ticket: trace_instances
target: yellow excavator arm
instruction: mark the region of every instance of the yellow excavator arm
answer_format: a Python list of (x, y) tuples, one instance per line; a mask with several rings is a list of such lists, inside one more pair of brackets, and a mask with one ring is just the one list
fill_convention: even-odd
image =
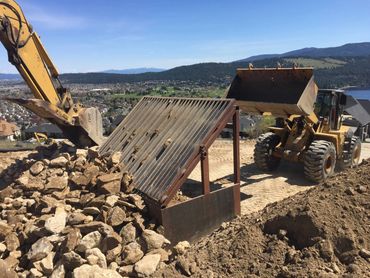
[(7, 99), (27, 108), (39, 116), (46, 119), (59, 126), (64, 133), (66, 137), (79, 146), (86, 146), (99, 145), (103, 142), (102, 127), (102, 120), (101, 115), (97, 108), (85, 108), (78, 103), (74, 103), (69, 91), (63, 87), (59, 79), (59, 73), (42, 44), (38, 36), (26, 19), (19, 5), (14, 0), (0, 0), (0, 39), (8, 53), (9, 62), (15, 66), (34, 95), (35, 99)]

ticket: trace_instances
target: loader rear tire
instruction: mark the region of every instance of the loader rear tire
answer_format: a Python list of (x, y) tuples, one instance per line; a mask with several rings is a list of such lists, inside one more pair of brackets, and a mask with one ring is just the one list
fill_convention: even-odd
[(360, 162), (361, 152), (361, 138), (360, 138), (356, 136), (352, 136), (351, 138), (346, 139), (346, 140), (343, 147), (343, 157), (338, 163), (338, 170), (344, 170), (348, 168), (353, 168), (358, 166)]
[(264, 171), (272, 171), (276, 169), (279, 165), (281, 159), (272, 155), (276, 147), (280, 142), (280, 137), (274, 133), (269, 132), (259, 136), (256, 143), (254, 151), (254, 160), (258, 168)]
[(335, 167), (336, 161), (336, 150), (333, 143), (323, 140), (314, 140), (309, 147), (305, 154), (304, 159), (304, 172), (306, 177), (310, 180), (318, 183), (325, 181), (329, 177), (334, 174)]

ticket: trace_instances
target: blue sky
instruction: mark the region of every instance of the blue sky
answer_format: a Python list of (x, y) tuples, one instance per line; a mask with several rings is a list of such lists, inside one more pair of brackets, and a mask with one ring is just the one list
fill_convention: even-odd
[[(211, 1), (189, 0), (184, 1), (154, 0), (131, 1), (125, 0), (64, 0), (60, 1), (42, 0), (18, 0), (26, 16), (40, 36), (51, 57), (61, 72), (80, 72), (141, 67), (154, 67), (169, 68), (181, 65), (203, 62), (227, 62), (258, 54), (269, 53), (280, 53), (309, 46), (322, 47), (336, 46), (350, 42), (370, 41), (370, 0), (313, 0), (309, 1), (285, 0), (256, 1), (248, 0), (221, 1), (215, 0)], [(0, 72), (14, 72), (14, 68), (8, 64), (5, 50), (0, 48)]]

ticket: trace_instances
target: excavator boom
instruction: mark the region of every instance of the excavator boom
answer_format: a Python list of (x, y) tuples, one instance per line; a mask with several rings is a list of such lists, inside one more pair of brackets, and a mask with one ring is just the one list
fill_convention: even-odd
[(85, 108), (78, 103), (74, 102), (68, 90), (63, 87), (59, 79), (59, 73), (42, 44), (38, 36), (26, 19), (20, 6), (14, 0), (0, 0), (0, 39), (7, 51), (9, 62), (14, 65), (34, 95), (35, 99), (6, 99), (25, 107), (41, 117), (46, 119), (59, 126), (69, 140), (79, 146), (86, 146), (99, 145), (103, 142), (101, 116), (97, 108)]

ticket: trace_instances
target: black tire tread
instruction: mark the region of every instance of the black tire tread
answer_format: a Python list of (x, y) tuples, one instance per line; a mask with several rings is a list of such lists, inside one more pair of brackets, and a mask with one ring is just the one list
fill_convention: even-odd
[(255, 146), (254, 153), (254, 160), (258, 168), (259, 168), (264, 171), (270, 171), (275, 170), (278, 166), (280, 162), (280, 158), (274, 157), (269, 154), (271, 149), (273, 149), (278, 145), (280, 141), (280, 137), (274, 133), (270, 132), (262, 134), (258, 138)]
[(352, 168), (358, 166), (353, 164), (353, 152), (355, 148), (356, 144), (361, 144), (361, 138), (360, 138), (356, 136), (352, 136), (348, 138), (346, 138), (343, 148), (343, 153), (342, 157), (338, 162), (338, 170), (344, 170), (348, 168)]
[(329, 152), (334, 153), (333, 163), (335, 163), (335, 154), (336, 152), (333, 143), (323, 140), (314, 140), (309, 147), (305, 154), (304, 161), (304, 172), (307, 178), (312, 181), (317, 182), (321, 182), (325, 180), (329, 176), (333, 173), (326, 175), (323, 168), (325, 161), (325, 155)]

